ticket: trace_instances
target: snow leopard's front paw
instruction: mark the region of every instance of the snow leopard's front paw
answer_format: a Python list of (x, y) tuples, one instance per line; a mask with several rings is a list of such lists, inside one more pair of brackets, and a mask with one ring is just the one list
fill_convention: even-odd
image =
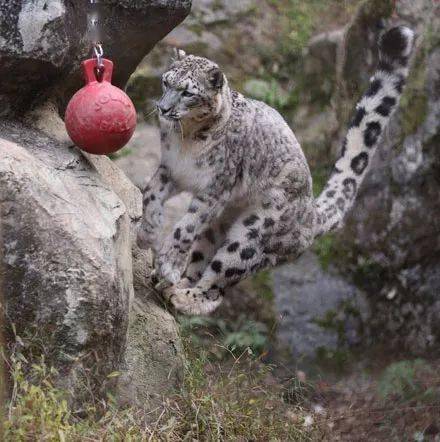
[(184, 272), (187, 258), (187, 254), (182, 252), (181, 250), (173, 246), (168, 246), (166, 243), (158, 254), (156, 258), (155, 266), (160, 276), (172, 284), (177, 285), (181, 279)]
[(212, 292), (214, 291), (207, 292), (198, 287), (192, 288), (181, 288), (173, 286), (165, 290), (164, 291), (164, 296), (174, 307), (178, 311), (184, 314), (191, 315), (206, 315), (211, 313), (222, 303), (223, 298), (219, 291)]
[(137, 244), (139, 248), (144, 249), (152, 248), (153, 250), (157, 250), (158, 241), (160, 237), (160, 233), (161, 229), (159, 220), (155, 220), (144, 218), (137, 232)]
[(137, 244), (140, 249), (145, 249), (154, 248), (155, 239), (155, 235), (152, 234), (146, 230), (140, 227), (137, 233)]

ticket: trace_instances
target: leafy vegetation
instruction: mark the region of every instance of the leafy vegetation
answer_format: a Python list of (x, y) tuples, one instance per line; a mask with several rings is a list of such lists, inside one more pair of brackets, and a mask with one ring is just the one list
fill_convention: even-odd
[(269, 0), (269, 3), (278, 9), (282, 23), (281, 27), (283, 38), (279, 38), (279, 44), (278, 49), (280, 54), (284, 56), (300, 56), (301, 52), (308, 42), (314, 29), (318, 15), (317, 12), (320, 8), (326, 8), (334, 0), (312, 0), (305, 2), (301, 0)]
[(54, 369), (48, 368), (43, 359), (39, 365), (31, 364), (29, 379), (24, 376), (23, 365), (28, 363), (24, 357), (13, 356), (11, 360), (12, 368), (13, 392), (8, 414), (9, 418), (5, 423), (4, 427), (6, 440), (16, 441), (27, 440), (31, 434), (36, 441), (44, 438), (64, 440), (71, 432), (72, 427), (69, 421), (71, 414), (66, 400), (67, 396), (64, 392), (54, 387), (51, 381), (51, 377), (56, 374)]
[(270, 106), (282, 111), (284, 109), (291, 107), (295, 107), (297, 103), (297, 98), (295, 94), (290, 94), (283, 90), (279, 82), (274, 78), (266, 80), (258, 79), (249, 79), (244, 85), (244, 90), (247, 95), (264, 102)]

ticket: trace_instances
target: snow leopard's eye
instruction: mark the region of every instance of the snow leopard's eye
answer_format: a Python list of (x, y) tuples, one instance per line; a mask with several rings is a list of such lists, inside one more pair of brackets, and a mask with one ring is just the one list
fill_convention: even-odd
[(162, 84), (164, 89), (165, 89), (169, 87), (169, 82), (168, 84), (167, 80), (163, 79)]
[(189, 98), (194, 97), (195, 94), (190, 92), (191, 91), (186, 90), (182, 92), (182, 96)]

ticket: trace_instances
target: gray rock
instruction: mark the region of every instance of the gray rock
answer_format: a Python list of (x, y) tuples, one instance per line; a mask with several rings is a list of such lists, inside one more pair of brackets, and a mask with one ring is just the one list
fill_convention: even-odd
[[(28, 0), (20, 1), (0, 0), (0, 75), (2, 79), (0, 86), (0, 116), (10, 116), (16, 114), (21, 114), (37, 101), (43, 102), (50, 96), (55, 96), (61, 110), (65, 105), (72, 94), (81, 84), (80, 61), (91, 56), (90, 28), (88, 24), (89, 2), (84, 2), (84, 7), (78, 7), (75, 3), (62, 0)], [(106, 56), (115, 62), (114, 84), (123, 87), (131, 74), (144, 56), (151, 50), (153, 46), (182, 21), (189, 12), (192, 0), (100, 0), (99, 13), (101, 34)]]
[(275, 298), (275, 307), (279, 318), (278, 329), (278, 337), (281, 345), (287, 346), (296, 360), (312, 360), (317, 356), (337, 350), (346, 349), (357, 344), (361, 341), (361, 325), (368, 317), (368, 308), (362, 295), (358, 289), (336, 274), (327, 272), (322, 269), (316, 256), (313, 252), (307, 252), (293, 264), (288, 264), (273, 270), (273, 290)]
[(110, 159), (81, 153), (66, 140), (55, 138), (63, 132), (59, 125), (34, 115), (32, 119), (36, 124), (46, 127), (50, 135), (19, 123), (0, 121), (0, 195), (4, 249), (4, 289), (8, 321), (14, 324), (19, 336), (36, 335), (44, 344), (53, 365), (60, 370), (59, 385), (72, 389), (78, 401), (82, 397), (85, 373), (93, 369), (95, 376), (87, 380), (98, 394), (107, 389), (106, 375), (113, 371), (120, 371), (122, 375), (118, 382), (118, 392), (122, 401), (148, 408), (157, 407), (160, 399), (179, 385), (183, 368), (180, 342), (174, 318), (154, 302), (149, 276), (151, 267), (147, 256), (135, 248), (132, 261), (132, 246), (135, 236), (135, 228), (141, 216), (142, 206), (141, 194)]
[(131, 252), (131, 221), (123, 201), (103, 181), (98, 173), (76, 148), (70, 147), (36, 130), (18, 123), (0, 122), (0, 194), (4, 248), (4, 288), (8, 320), (15, 325), (18, 335), (38, 334), (52, 356), (52, 361), (61, 371), (63, 383), (74, 388), (78, 387), (83, 370), (94, 363), (92, 353), (101, 360), (100, 370), (107, 373), (117, 368), (124, 350), (129, 311), (133, 296)]
[(236, 17), (249, 12), (254, 5), (254, 0), (242, 0), (238, 2), (235, 0), (198, 0), (194, 6), (194, 13), (201, 16), (201, 22), (207, 25), (210, 25), (227, 21), (229, 22)]
[(144, 189), (146, 185), (158, 168), (160, 160), (160, 135), (158, 127), (145, 124), (139, 124), (133, 137), (128, 144), (118, 155), (115, 161), (119, 168), (124, 171), (128, 178), (140, 189)]
[[(430, 350), (439, 343), (440, 245), (438, 210), (440, 203), (439, 172), (440, 156), (438, 147), (440, 143), (440, 39), (440, 5), (424, 0), (397, 0), (396, 13), (390, 20), (390, 24), (403, 23), (412, 27), (418, 32), (417, 49), (410, 79), (399, 109), (393, 118), (385, 136), (344, 230), (337, 236), (335, 245), (339, 250), (334, 262), (342, 278), (356, 283), (366, 295), (371, 313), (371, 319), (364, 324), (364, 343), (379, 343), (420, 353)], [(338, 126), (334, 133), (343, 134), (355, 100), (365, 88), (377, 60), (371, 49), (378, 34), (377, 18), (385, 12), (377, 8), (377, 0), (365, 2), (348, 30), (338, 56), (338, 89), (331, 101), (338, 103)], [(328, 153), (318, 151), (320, 158), (314, 158), (318, 164), (328, 164)], [(319, 143), (321, 135), (311, 133), (307, 143)], [(379, 2), (386, 10), (390, 2)]]
[[(312, 355), (320, 345), (331, 350), (355, 343), (366, 345), (378, 343), (393, 348), (403, 348), (420, 354), (435, 348), (440, 339), (438, 323), (440, 319), (440, 229), (438, 220), (440, 159), (440, 76), (440, 5), (424, 0), (397, 0), (396, 13), (389, 21), (389, 25), (403, 23), (415, 29), (418, 34), (417, 51), (411, 77), (399, 110), (393, 118), (345, 228), (335, 239), (335, 247), (340, 250), (332, 259), (336, 268), (329, 276), (307, 254), (299, 262), (273, 272), (278, 311), (286, 315), (280, 322), (279, 337), (292, 348), (295, 356)], [(392, 1), (371, 0), (364, 3), (347, 29), (342, 42), (339, 33), (318, 35), (312, 39), (303, 63), (312, 89), (318, 92), (326, 84), (322, 68), (335, 56), (337, 63), (337, 86), (332, 93), (331, 101), (337, 104), (337, 116), (314, 109), (307, 101), (301, 103), (295, 121), (300, 140), (314, 147), (307, 157), (312, 164), (325, 165), (329, 162), (328, 151), (318, 147), (325, 145), (325, 139), (346, 132), (347, 122), (356, 100), (365, 89), (377, 61), (373, 48), (379, 32), (378, 19), (391, 13)], [(361, 300), (360, 317), (349, 328), (337, 304), (344, 304), (350, 291), (355, 298)], [(328, 311), (335, 315), (337, 323), (323, 329), (316, 324), (316, 316), (323, 318)], [(324, 120), (329, 125), (330, 134), (323, 127)], [(333, 150), (336, 154), (340, 145), (339, 140)], [(339, 333), (335, 332), (333, 325), (339, 326)], [(302, 129), (305, 120), (308, 128)], [(352, 332), (361, 329), (362, 334)], [(329, 69), (332, 79), (335, 74)]]
[(323, 97), (331, 96), (334, 92), (336, 80), (336, 66), (335, 61), (343, 41), (345, 29), (338, 29), (333, 31), (322, 33), (312, 37), (307, 47), (304, 59), (304, 74), (308, 79), (319, 87), (318, 91), (312, 91), (315, 96), (319, 94)]
[(159, 297), (155, 298), (150, 280), (151, 260), (149, 252), (141, 250), (134, 246), (133, 263), (135, 298), (130, 314), (127, 343), (126, 349), (121, 367), (123, 373), (118, 383), (119, 398), (121, 402), (152, 410), (160, 407), (165, 397), (175, 391), (182, 381), (184, 359), (182, 347), (176, 323), (173, 318), (159, 302)]

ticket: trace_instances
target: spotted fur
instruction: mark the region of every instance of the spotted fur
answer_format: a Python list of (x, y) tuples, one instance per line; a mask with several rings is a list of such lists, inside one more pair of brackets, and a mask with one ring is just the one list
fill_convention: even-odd
[[(370, 167), (372, 157), (388, 122), (398, 103), (402, 90), (403, 84), (408, 75), (408, 63), (413, 44), (414, 35), (410, 29), (403, 27), (396, 27), (387, 32), (380, 40), (380, 59), (377, 71), (371, 80), (369, 88), (357, 106), (355, 116), (344, 141), (344, 148), (332, 174), (323, 192), (317, 200), (318, 222), (316, 229), (316, 234), (321, 235), (327, 232), (341, 227), (346, 214), (353, 204), (357, 193), (362, 182)], [(337, 204), (343, 200), (344, 204)]]
[[(313, 195), (311, 175), (302, 150), (290, 128), (276, 111), (263, 103), (249, 99), (230, 89), (226, 78), (216, 64), (209, 60), (179, 52), (175, 62), (163, 76), (164, 93), (159, 103), (162, 151), (162, 164), (144, 192), (144, 219), (138, 237), (139, 246), (153, 248), (155, 252), (155, 265), (158, 272), (170, 285), (163, 293), (183, 313), (198, 314), (211, 313), (221, 302), (225, 288), (264, 268), (294, 259), (310, 247), (316, 237), (341, 226), (345, 215), (353, 204), (360, 185), (371, 164), (371, 158), (392, 113), (396, 108), (408, 71), (408, 62), (413, 43), (413, 32), (407, 28), (399, 27), (387, 32), (380, 41), (380, 63), (367, 91), (358, 105), (333, 172), (326, 187), (316, 201)], [(169, 236), (160, 242), (158, 233), (162, 223), (163, 203), (181, 190), (192, 193), (193, 199), (187, 212), (178, 222)]]

